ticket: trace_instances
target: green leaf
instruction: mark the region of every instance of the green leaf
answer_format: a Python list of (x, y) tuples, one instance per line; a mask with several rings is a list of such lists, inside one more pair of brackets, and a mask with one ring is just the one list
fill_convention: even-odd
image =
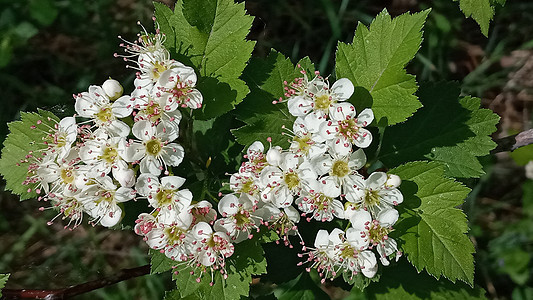
[(158, 250), (150, 249), (149, 254), (151, 257), (151, 267), (150, 274), (157, 274), (165, 272), (171, 270), (173, 266), (177, 265), (177, 262), (169, 258), (164, 254), (159, 252)]
[[(486, 36), (488, 36), (490, 22), (493, 18), (494, 14), (494, 7), (489, 0), (453, 0), (455, 1), (459, 1), (460, 8), (461, 10), (467, 18), (470, 17), (476, 21), (479, 25), (482, 33)], [(506, 1), (497, 0), (500, 5), (504, 5)]]
[[(296, 118), (289, 114), (287, 109), (286, 104), (272, 104), (272, 102), (284, 96), (284, 81), (291, 82), (296, 78), (302, 76), (300, 68), (294, 66), (289, 59), (276, 51), (272, 51), (266, 59), (253, 59), (247, 67), (243, 76), (250, 87), (251, 93), (246, 97), (245, 101), (238, 106), (236, 113), (238, 118), (247, 124), (247, 125), (232, 131), (238, 142), (243, 145), (248, 146), (255, 141), (261, 141), (265, 144), (268, 137), (272, 137), (272, 145), (288, 148), (288, 138), (284, 133), (283, 125), (290, 129)], [(309, 72), (314, 72), (314, 67), (307, 58), (303, 58), (298, 64)]]
[(55, 6), (54, 2), (50, 0), (30, 0), (29, 7), (31, 17), (36, 20), (42, 25), (47, 26), (53, 23), (56, 18), (58, 14), (58, 10)]
[(232, 0), (210, 0), (206, 1), (186, 0), (180, 0), (176, 3), (174, 12), (164, 5), (155, 3), (155, 14), (160, 23), (161, 31), (166, 34), (167, 40), (165, 45), (175, 52), (172, 57), (183, 63), (194, 67), (199, 77), (197, 87), (203, 94), (204, 102), (201, 111), (195, 112), (196, 116), (201, 119), (208, 119), (219, 116), (234, 108), (234, 106), (242, 101), (249, 91), (244, 81), (239, 78), (243, 71), (254, 47), (255, 42), (246, 40), (254, 18), (245, 14), (244, 3), (236, 3)]
[(225, 281), (217, 270), (213, 274), (213, 286), (210, 285), (211, 279), (210, 271), (202, 275), (200, 282), (196, 281), (198, 277), (198, 272), (191, 274), (191, 268), (180, 270), (178, 274), (172, 275), (175, 281), (179, 292), (168, 293), (165, 299), (203, 299), (230, 300), (237, 299), (248, 296), (249, 290), (249, 286), (252, 280), (252, 275), (257, 275), (266, 273), (266, 261), (263, 250), (260, 243), (256, 238), (252, 240), (247, 240), (235, 245), (235, 251), (233, 255), (226, 260), (226, 269), (228, 277)]
[(424, 107), (417, 112), (408, 122), (390, 127), (385, 130), (381, 152), (378, 158), (389, 167), (393, 167), (409, 161), (429, 159), (435, 161), (443, 162), (446, 166), (446, 175), (460, 178), (478, 177), (484, 174), (483, 168), (476, 157), (487, 155), (496, 145), (492, 140), (490, 136), (496, 129), (499, 117), (488, 109), (480, 109), (480, 99), (467, 97), (459, 99), (460, 89), (457, 83), (438, 83), (422, 85), (418, 93)]
[(404, 202), (397, 207), (400, 213), (400, 221), (395, 227), (401, 247), (408, 259), (420, 273), (423, 269), (438, 279), (442, 275), (454, 282), (458, 279), (473, 285), (474, 264), (473, 257), (474, 248), (466, 233), (468, 229), (467, 219), (463, 212), (456, 207), (462, 204), (470, 191), (470, 189), (459, 183), (444, 177), (444, 165), (436, 162), (412, 162), (391, 170), (390, 173), (396, 174), (402, 178), (400, 189), (404, 197)]
[(2, 297), (1, 289), (2, 290), (4, 288), (7, 281), (10, 275), (11, 274), (0, 274), (0, 297)]
[(437, 300), (460, 299), (467, 300), (486, 299), (484, 290), (477, 286), (472, 288), (463, 283), (457, 283), (453, 284), (446, 280), (437, 280), (424, 273), (418, 273), (415, 269), (402, 259), (398, 265), (389, 267), (383, 274), (379, 282), (371, 284), (365, 291), (370, 299), (385, 300), (410, 299), (430, 299)]
[(278, 300), (285, 300), (300, 299), (304, 300), (325, 299), (331, 299), (311, 278), (307, 272), (302, 272), (298, 277), (286, 283), (280, 285), (275, 291), (275, 295)]
[[(369, 106), (373, 109), (376, 120), (380, 126), (392, 125), (404, 121), (422, 106), (414, 94), (418, 88), (414, 76), (407, 74), (404, 68), (414, 57), (420, 47), (422, 40), (422, 29), (428, 14), (429, 10), (413, 14), (404, 14), (392, 19), (385, 9), (374, 19), (369, 28), (360, 23), (357, 28), (352, 45), (339, 42), (336, 54), (336, 78), (349, 78), (355, 86), (362, 87), (369, 91), (373, 99)], [(358, 99), (353, 100), (358, 111), (365, 107), (358, 103)]]
[(353, 289), (357, 289), (361, 291), (363, 291), (367, 286), (373, 282), (376, 282), (380, 280), (381, 274), (379, 273), (374, 276), (375, 277), (369, 278), (365, 276), (361, 273), (359, 273), (353, 276), (352, 275), (345, 272), (343, 273), (343, 278), (345, 282), (353, 286)]
[[(0, 172), (6, 181), (6, 189), (11, 191), (15, 194), (19, 195), (21, 200), (32, 198), (37, 196), (34, 190), (38, 184), (23, 185), (22, 183), (27, 179), (28, 173), (29, 160), (24, 157), (33, 151), (35, 155), (39, 155), (38, 151), (47, 148), (42, 140), (48, 135), (49, 131), (59, 120), (56, 116), (47, 111), (39, 110), (38, 113), (31, 113), (21, 112), (21, 121), (9, 122), (8, 127), (10, 132), (4, 142), (0, 162)], [(33, 130), (31, 126), (37, 126)], [(39, 120), (43, 123), (37, 124)], [(27, 189), (31, 189), (30, 193)]]

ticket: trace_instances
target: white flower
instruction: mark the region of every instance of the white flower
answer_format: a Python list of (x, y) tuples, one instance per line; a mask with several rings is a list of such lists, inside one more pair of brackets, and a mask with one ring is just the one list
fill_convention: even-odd
[(215, 230), (220, 231), (225, 231), (235, 244), (245, 240), (253, 237), (253, 231), (258, 231), (261, 219), (262, 218), (255, 213), (256, 206), (246, 194), (242, 194), (238, 199), (234, 194), (230, 194), (223, 197), (218, 204), (218, 210), (223, 218), (216, 221), (214, 225)]
[(75, 105), (75, 109), (79, 116), (92, 119), (98, 127), (105, 129), (110, 135), (125, 137), (129, 134), (130, 130), (129, 126), (117, 118), (126, 118), (132, 113), (133, 109), (131, 98), (130, 96), (122, 96), (112, 103), (101, 86), (90, 86), (88, 91), (74, 96), (76, 101)]
[(150, 173), (154, 175), (159, 176), (162, 170), (166, 170), (167, 166), (177, 166), (182, 162), (184, 155), (184, 151), (181, 145), (174, 143), (169, 143), (168, 136), (163, 132), (159, 131), (157, 127), (152, 125), (149, 121), (144, 120), (135, 123), (132, 129), (133, 134), (140, 142), (131, 141), (127, 143), (123, 143), (119, 148), (126, 161), (131, 162), (140, 163), (140, 169), (141, 173)]
[(349, 228), (346, 232), (336, 229), (330, 235), (330, 239), (337, 249), (339, 250), (337, 258), (338, 259), (337, 266), (339, 267), (339, 271), (346, 273), (352, 277), (360, 272), (366, 277), (371, 278), (375, 276), (378, 267), (375, 255), (372, 251), (366, 249), (365, 243), (361, 241), (360, 234), (356, 229), (350, 230)]
[(364, 128), (370, 124), (374, 118), (373, 113), (371, 109), (365, 109), (356, 118), (356, 111), (354, 106), (349, 103), (340, 103), (331, 111), (330, 116), (331, 120), (325, 123), (323, 123), (320, 130), (322, 135), (329, 143), (330, 148), (339, 155), (346, 155), (352, 151), (352, 144), (360, 148), (366, 148), (372, 143), (372, 137), (371, 132)]
[(315, 77), (312, 81), (308, 82), (306, 75), (302, 84), (303, 92), (297, 93), (292, 97), (288, 99), (288, 108), (290, 113), (295, 116), (304, 116), (313, 111), (319, 115), (327, 115), (336, 106), (337, 102), (341, 102), (350, 98), (354, 91), (354, 87), (351, 81), (346, 78), (342, 78), (335, 82), (330, 90), (328, 81), (319, 76)]
[(123, 187), (117, 188), (113, 183), (111, 178), (107, 176), (94, 179), (92, 182), (88, 183), (88, 187), (80, 194), (80, 199), (89, 215), (94, 218), (93, 222), (98, 223), (105, 227), (111, 227), (117, 224), (122, 217), (122, 208), (117, 204), (133, 199), (135, 194), (131, 188)]
[(53, 159), (53, 157), (48, 155), (40, 162), (35, 170), (34, 170), (36, 178), (40, 178), (40, 184), (46, 193), (54, 193), (69, 190), (76, 193), (79, 189), (83, 189), (87, 180), (88, 166), (79, 164), (80, 159), (79, 158), (76, 149), (72, 148), (67, 156), (56, 163)]
[(104, 132), (100, 131), (91, 138), (85, 141), (82, 147), (80, 147), (79, 155), (82, 161), (89, 166), (88, 176), (93, 177), (103, 177), (112, 171), (115, 178), (120, 177), (119, 173), (129, 169), (127, 164), (120, 155), (118, 148), (123, 139), (120, 137), (110, 137)]
[(195, 261), (196, 261), (207, 267), (215, 265), (215, 269), (219, 269), (224, 270), (225, 264), (225, 259), (231, 256), (234, 252), (234, 246), (230, 241), (225, 232), (214, 232), (210, 225), (204, 222), (200, 222), (191, 229), (192, 245), (193, 251), (191, 251)]
[[(311, 263), (311, 267), (305, 270), (310, 271), (310, 268), (315, 268), (323, 278), (321, 282), (324, 283), (326, 278), (334, 278), (337, 274), (337, 269), (339, 250), (334, 244), (330, 238), (330, 234), (325, 230), (318, 230), (314, 243), (314, 248), (309, 248), (310, 252), (304, 253), (308, 255), (307, 261)], [(336, 228), (331, 234), (336, 234)], [(304, 247), (303, 251), (307, 251), (307, 247)], [(300, 266), (302, 263), (298, 263)]]
[(313, 190), (316, 185), (316, 174), (308, 160), (304, 160), (300, 157), (295, 156), (291, 153), (282, 153), (279, 166), (268, 166), (263, 169), (260, 179), (261, 185), (265, 187), (261, 194), (261, 200), (265, 202), (273, 202), (277, 208), (287, 207), (292, 204), (294, 197), (300, 193), (302, 189), (309, 190)]
[(213, 209), (212, 204), (206, 200), (202, 200), (190, 206), (190, 213), (192, 214), (193, 220), (193, 224), (196, 224), (200, 222), (205, 222), (211, 224), (213, 224), (217, 217), (217, 213), (215, 209)]
[(139, 176), (135, 187), (137, 192), (141, 195), (147, 197), (148, 201), (152, 207), (159, 210), (161, 215), (171, 210), (175, 210), (179, 211), (188, 210), (193, 197), (192, 193), (188, 189), (180, 190), (179, 189), (185, 181), (185, 179), (177, 176), (168, 176), (162, 177), (160, 183), (159, 178), (149, 173), (144, 173)]
[(326, 175), (317, 180), (322, 186), (322, 191), (326, 196), (334, 198), (338, 197), (342, 192), (346, 195), (353, 193), (354, 185), (359, 182), (362, 177), (357, 172), (360, 168), (364, 166), (366, 162), (366, 156), (361, 148), (347, 156), (339, 156), (328, 154), (324, 154), (315, 158), (312, 162), (312, 164), (318, 175)]
[(182, 65), (167, 70), (161, 74), (161, 75), (154, 88), (158, 90), (163, 94), (160, 96), (166, 98), (166, 104), (177, 109), (177, 106), (186, 107), (193, 109), (201, 108), (203, 100), (203, 95), (195, 88), (197, 78), (193, 68)]
[(298, 229), (296, 225), (300, 220), (300, 215), (298, 211), (292, 206), (290, 206), (280, 209), (275, 206), (271, 203), (267, 203), (267, 204), (260, 208), (256, 210), (256, 214), (263, 219), (263, 224), (269, 228), (275, 231), (286, 246), (293, 248), (288, 237), (290, 235), (298, 235), (302, 239), (298, 232)]
[(77, 137), (77, 126), (76, 121), (74, 117), (65, 117), (57, 124), (55, 124), (54, 128), (51, 134), (46, 138), (45, 142), (48, 147), (47, 152), (56, 155), (57, 160), (60, 160), (66, 157), (70, 151), (72, 144), (76, 141)]
[(67, 190), (62, 191), (49, 195), (48, 199), (51, 201), (52, 207), (56, 208), (60, 213), (53, 218), (48, 224), (49, 226), (56, 219), (61, 216), (63, 220), (68, 218), (69, 220), (67, 225), (65, 225), (65, 228), (69, 227), (74, 228), (78, 227), (81, 224), (83, 216), (84, 208), (79, 198), (79, 194), (71, 191), (67, 189)]
[(356, 209), (363, 208), (369, 210), (373, 215), (377, 215), (381, 211), (385, 209), (391, 209), (395, 206), (403, 202), (403, 195), (397, 188), (400, 183), (399, 177), (396, 175), (388, 175), (382, 172), (373, 172), (366, 181), (361, 177), (355, 179), (354, 188), (351, 193), (346, 195), (346, 199), (351, 202), (352, 202)]
[(311, 216), (308, 220), (314, 219), (318, 221), (324, 222), (333, 220), (334, 216), (341, 219), (344, 219), (344, 207), (341, 201), (328, 196), (324, 194), (323, 190), (325, 187), (325, 185), (319, 185), (315, 191), (304, 193), (299, 197), (295, 200), (295, 202), (301, 211), (307, 214), (311, 214)]
[(293, 124), (293, 136), (289, 150), (297, 155), (302, 155), (311, 159), (319, 155), (323, 154), (327, 151), (327, 147), (324, 143), (325, 139), (319, 134), (319, 130), (322, 123), (326, 122), (326, 118), (314, 114), (310, 114), (304, 117), (298, 117)]

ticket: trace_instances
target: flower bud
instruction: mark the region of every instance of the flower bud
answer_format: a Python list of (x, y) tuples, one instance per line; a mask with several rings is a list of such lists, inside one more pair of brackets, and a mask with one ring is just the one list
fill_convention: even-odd
[(281, 155), (282, 151), (281, 147), (277, 146), (276, 146), (269, 149), (266, 154), (266, 159), (267, 161), (270, 165), (279, 166), (279, 165), (281, 161)]
[(109, 97), (110, 101), (113, 101), (119, 98), (123, 93), (123, 88), (120, 83), (116, 80), (110, 78), (103, 83), (102, 87), (107, 96)]
[(397, 188), (401, 183), (401, 178), (398, 176), (394, 174), (388, 174), (388, 178), (385, 184), (386, 187), (389, 188)]

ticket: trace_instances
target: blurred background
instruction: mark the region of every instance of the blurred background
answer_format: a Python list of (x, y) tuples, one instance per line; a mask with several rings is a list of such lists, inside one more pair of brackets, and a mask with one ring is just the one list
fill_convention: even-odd
[[(483, 106), (491, 109), (502, 117), (495, 139), (532, 128), (533, 79), (533, 3), (528, 0), (509, 0), (504, 8), (498, 6), (488, 39), (482, 35), (477, 24), (470, 19), (465, 19), (456, 2), (449, 0), (391, 0), (387, 1), (343, 0), (247, 0), (246, 6), (249, 13), (256, 17), (249, 38), (258, 41), (254, 55), (265, 56), (273, 47), (295, 61), (309, 55), (323, 75), (333, 73), (336, 41), (351, 42), (357, 22), (367, 24), (385, 7), (394, 16), (409, 11), (419, 11), (429, 7), (433, 9), (426, 24), (422, 48), (408, 68), (420, 81), (455, 80), (461, 83), (464, 93), (482, 98)], [(110, 76), (122, 82), (126, 91), (132, 89), (134, 76), (121, 59), (114, 58), (113, 53), (121, 51), (117, 34), (133, 41), (140, 28), (136, 24), (138, 19), (150, 29), (154, 6), (148, 0), (0, 0), (0, 84), (2, 107), (0, 111), (0, 143), (7, 134), (7, 122), (19, 119), (19, 111), (35, 111), (37, 107), (49, 110), (60, 116), (72, 115), (74, 102), (71, 95), (86, 90), (91, 83), (99, 85)], [(131, 231), (114, 231), (85, 224), (73, 231), (65, 230), (60, 221), (48, 227), (45, 223), (57, 214), (53, 211), (39, 212), (41, 204), (34, 200), (21, 202), (8, 192), (1, 192), (0, 200), (0, 273), (12, 273), (6, 288), (52, 289), (78, 284), (113, 274), (119, 269), (140, 266), (149, 263), (146, 244)], [(532, 269), (533, 243), (533, 182), (525, 176), (524, 166), (533, 158), (533, 148), (526, 147), (513, 152), (483, 158), (486, 175), (479, 179), (464, 181), (473, 191), (463, 207), (469, 216), (471, 238), (476, 247), (476, 283), (485, 289), (490, 299), (533, 299)], [(173, 286), (168, 273), (155, 276), (144, 276), (89, 293), (75, 299), (162, 299), (163, 291)], [(348, 294), (326, 289), (332, 297), (342, 299)]]

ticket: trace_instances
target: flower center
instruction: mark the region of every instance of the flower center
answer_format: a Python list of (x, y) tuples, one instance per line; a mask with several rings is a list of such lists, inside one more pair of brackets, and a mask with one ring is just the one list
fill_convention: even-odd
[(300, 180), (297, 174), (293, 172), (289, 172), (284, 175), (284, 181), (287, 185), (290, 190), (292, 190), (297, 187), (299, 186)]
[(344, 177), (349, 174), (351, 170), (350, 169), (347, 162), (346, 162), (342, 160), (336, 160), (333, 164), (332, 169), (331, 167), (330, 175), (333, 176), (341, 178)]
[(375, 190), (368, 189), (366, 190), (365, 191), (365, 198), (364, 196), (365, 207), (370, 207), (377, 206), (380, 204), (380, 200), (379, 191)]
[(54, 138), (54, 142), (57, 146), (59, 148), (66, 146), (67, 142), (66, 141), (66, 133), (62, 132), (57, 132)]
[(163, 72), (167, 70), (167, 67), (162, 62), (158, 61), (157, 61), (153, 63), (152, 74), (153, 79), (157, 80)]
[(330, 95), (324, 94), (323, 95), (317, 96), (315, 99), (315, 109), (325, 111), (323, 110), (328, 110), (332, 102), (329, 96)]
[(344, 243), (343, 246), (339, 255), (340, 257), (345, 259), (348, 258), (354, 258), (355, 256), (356, 251), (355, 250), (353, 247), (346, 243)]
[(155, 198), (157, 202), (160, 207), (170, 204), (172, 202), (174, 190), (160, 189), (156, 194)]
[(114, 198), (114, 195), (115, 191), (107, 190), (105, 190), (100, 192), (100, 198), (97, 200), (96, 201), (97, 204), (99, 204), (104, 201), (108, 203), (112, 203)]
[(307, 135), (302, 136), (304, 137), (295, 137), (294, 140), (297, 144), (298, 146), (298, 151), (300, 151), (306, 154), (308, 153), (309, 149), (313, 143), (313, 142), (309, 136)]
[(114, 162), (115, 162), (116, 159), (118, 155), (117, 149), (114, 147), (110, 146), (106, 146), (103, 151), (103, 154), (98, 158), (105, 161), (110, 164)]
[(248, 213), (244, 211), (239, 211), (238, 213), (234, 215), (234, 216), (236, 223), (236, 227), (239, 228), (243, 228), (243, 226), (250, 223), (251, 221)]
[(184, 230), (176, 225), (174, 225), (164, 229), (164, 232), (167, 237), (169, 246), (170, 245), (175, 245), (181, 243), (182, 241), (185, 237), (185, 230)]
[(161, 143), (160, 139), (154, 139), (149, 141), (145, 143), (146, 151), (149, 155), (155, 156), (158, 156), (162, 149)]
[(339, 122), (339, 134), (350, 140), (353, 140), (358, 138), (359, 127), (356, 122), (356, 119), (352, 118), (348, 119), (346, 119)]
[(71, 184), (74, 180), (74, 174), (70, 168), (67, 168), (63, 169), (62, 167), (60, 177), (64, 184)]
[(154, 101), (150, 101), (149, 103), (144, 110), (144, 112), (152, 123), (156, 124), (160, 121), (161, 117), (161, 109), (158, 103)]
[(255, 190), (255, 186), (252, 178), (247, 178), (245, 182), (243, 183), (241, 187), (240, 192), (245, 193), (252, 195), (254, 195), (253, 194)]
[(101, 107), (100, 111), (97, 113), (95, 115), (96, 120), (100, 123), (107, 123), (111, 121), (112, 119), (112, 110), (110, 105), (106, 105), (102, 107)]
[(370, 242), (376, 245), (385, 240), (388, 236), (388, 235), (392, 230), (388, 228), (380, 226), (378, 221), (374, 221), (374, 223), (372, 223), (371, 227), (369, 230), (369, 236)]
[(333, 198), (328, 197), (321, 193), (320, 193), (318, 197), (316, 199), (314, 204), (316, 205), (316, 209), (319, 211), (327, 210), (327, 209), (329, 206), (333, 199)]

